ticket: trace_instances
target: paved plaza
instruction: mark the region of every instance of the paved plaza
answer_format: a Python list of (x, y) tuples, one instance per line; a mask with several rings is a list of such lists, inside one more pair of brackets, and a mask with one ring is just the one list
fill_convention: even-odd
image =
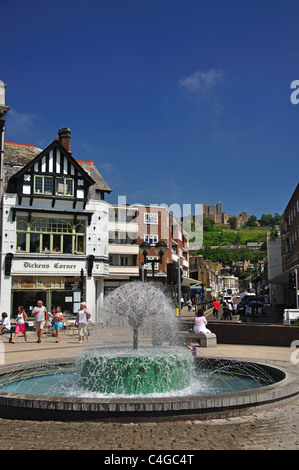
[[(0, 419), (0, 430), (1, 436), (0, 449), (73, 450), (152, 450), (251, 450), (299, 449), (299, 396), (297, 401), (266, 410), (257, 411), (245, 416), (223, 419), (198, 420), (194, 419), (176, 420), (164, 420), (160, 422), (110, 422), (98, 421), (70, 422), (48, 421), (47, 422)], [(73, 357), (83, 348), (92, 347), (96, 344), (105, 345), (112, 342), (107, 331), (101, 328), (96, 339), (92, 332), (89, 343), (79, 344), (77, 335), (72, 332), (67, 332), (61, 335), (61, 342), (55, 343), (55, 337), (45, 334), (41, 343), (37, 344), (35, 332), (29, 332), (26, 344), (20, 335), (15, 344), (8, 343), (8, 337), (3, 338), (5, 365), (42, 359)], [(267, 361), (276, 361), (277, 365), (290, 362), (293, 349), (281, 347), (267, 347), (226, 345), (218, 344), (216, 348), (198, 348), (198, 354), (211, 357), (226, 357)], [(115, 326), (112, 334), (125, 344), (130, 342), (132, 338), (120, 337), (122, 329)]]

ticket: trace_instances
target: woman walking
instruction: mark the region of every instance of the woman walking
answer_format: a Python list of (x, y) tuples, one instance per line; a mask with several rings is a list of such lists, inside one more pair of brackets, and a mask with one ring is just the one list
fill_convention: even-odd
[(26, 325), (25, 325), (27, 321), (27, 315), (25, 311), (23, 306), (19, 306), (18, 309), (18, 313), (17, 317), (15, 333), (13, 341), (10, 342), (15, 343), (17, 337), (20, 332), (24, 335), (24, 341), (27, 342), (26, 331)]

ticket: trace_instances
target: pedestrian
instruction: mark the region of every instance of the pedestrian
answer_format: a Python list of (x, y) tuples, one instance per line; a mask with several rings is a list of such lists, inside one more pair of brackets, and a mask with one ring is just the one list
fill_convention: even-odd
[(47, 320), (46, 325), (47, 329), (50, 331), (53, 326), (53, 319), (56, 312), (56, 306), (53, 305), (50, 312), (48, 312)]
[(215, 301), (213, 303), (213, 315), (215, 319), (218, 319), (218, 316), (220, 304), (218, 300), (216, 298)]
[(11, 331), (11, 327), (10, 320), (6, 312), (3, 312), (2, 314), (2, 318), (0, 331), (0, 335), (2, 335), (6, 333), (10, 333)]
[(37, 334), (37, 343), (41, 343), (42, 336), (45, 323), (47, 320), (48, 315), (47, 314), (47, 310), (45, 306), (43, 306), (43, 301), (39, 300), (36, 307), (32, 310), (32, 314), (35, 318), (35, 327)]
[(82, 302), (78, 314), (76, 321), (76, 324), (78, 324), (79, 341), (81, 344), (84, 337), (85, 336), (88, 342), (89, 339), (88, 334), (88, 321), (91, 316), (91, 314), (88, 310), (85, 302)]
[(187, 303), (188, 309), (188, 311), (191, 311), (192, 306), (192, 302), (191, 299), (188, 299)]
[(56, 312), (54, 313), (53, 314), (52, 324), (53, 328), (56, 333), (56, 342), (57, 344), (60, 340), (60, 332), (62, 328), (63, 324), (64, 317), (63, 316), (62, 310), (60, 306), (57, 306), (56, 308)]
[(228, 303), (228, 315), (230, 320), (232, 320), (233, 309), (233, 305), (231, 301), (229, 302)]
[(227, 318), (228, 314), (228, 307), (226, 301), (223, 301), (223, 313), (221, 319), (225, 320)]
[(24, 337), (24, 341), (27, 342), (26, 331), (26, 329), (27, 315), (23, 306), (19, 306), (18, 309), (18, 313), (17, 317), (15, 333), (14, 338), (15, 339), (10, 342), (15, 343), (16, 341), (16, 339), (19, 333), (22, 333)]
[(184, 299), (182, 296), (180, 301), (181, 303), (181, 310), (183, 308), (184, 304)]
[(207, 323), (207, 319), (205, 318), (204, 313), (202, 309), (200, 309), (197, 313), (196, 317), (195, 318), (195, 324), (193, 328), (194, 333), (211, 333), (211, 331), (210, 330), (206, 328)]

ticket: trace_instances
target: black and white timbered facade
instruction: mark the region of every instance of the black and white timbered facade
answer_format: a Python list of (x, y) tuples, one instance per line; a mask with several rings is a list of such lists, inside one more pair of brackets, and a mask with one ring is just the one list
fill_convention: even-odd
[(108, 248), (108, 205), (104, 200), (104, 194), (111, 191), (92, 162), (86, 162), (75, 159), (70, 151), (70, 129), (61, 129), (58, 137), (47, 148), (41, 151), (32, 146), (13, 144), (4, 144), (4, 184), (2, 222), (2, 258), (1, 305), (2, 311), (15, 313), (18, 305), (23, 305), (29, 314), (40, 298), (49, 310), (54, 305), (60, 305), (63, 309), (72, 313), (76, 313), (82, 300), (86, 301), (96, 322), (102, 300), (104, 289), (104, 278), (109, 275)]

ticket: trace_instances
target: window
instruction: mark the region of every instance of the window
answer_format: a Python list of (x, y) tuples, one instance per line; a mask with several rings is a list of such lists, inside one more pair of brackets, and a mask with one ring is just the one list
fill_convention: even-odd
[[(149, 261), (153, 261), (157, 260), (158, 261), (154, 263), (154, 270), (157, 271), (159, 270), (158, 258), (155, 256), (148, 256), (147, 259)], [(144, 264), (144, 269), (151, 270), (152, 270), (152, 262), (147, 262), (149, 263)]]
[(51, 195), (53, 194), (53, 178), (48, 176), (35, 176), (34, 181), (34, 193), (40, 194)]
[(75, 225), (73, 220), (69, 219), (39, 218), (33, 218), (30, 222), (27, 216), (17, 216), (17, 252), (44, 253), (85, 253), (85, 240), (86, 226), (84, 220), (79, 220)]
[(127, 266), (129, 265), (128, 261), (128, 257), (126, 256), (121, 256), (120, 259), (120, 266)]
[(59, 196), (73, 196), (74, 194), (74, 180), (71, 178), (56, 177), (56, 181), (55, 194)]
[(158, 224), (158, 214), (156, 213), (145, 213), (144, 216), (144, 223), (147, 224)]
[(144, 241), (149, 243), (151, 245), (155, 245), (158, 241), (158, 236), (156, 235), (144, 235)]

